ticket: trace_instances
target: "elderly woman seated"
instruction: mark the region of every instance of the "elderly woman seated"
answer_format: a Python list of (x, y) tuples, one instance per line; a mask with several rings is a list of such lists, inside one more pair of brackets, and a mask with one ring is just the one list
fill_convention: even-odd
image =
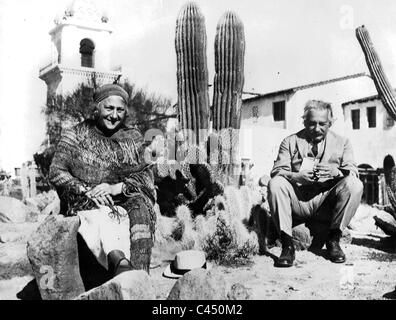
[(126, 127), (125, 122), (128, 112), (127, 105), (129, 98), (127, 92), (117, 85), (109, 84), (98, 88), (93, 96), (96, 106), (93, 119), (87, 120), (63, 132), (50, 168), (50, 181), (56, 188), (61, 200), (61, 213), (67, 216), (78, 215), (80, 219), (79, 233), (100, 264), (114, 276), (124, 271), (141, 269), (149, 271), (155, 224), (155, 215), (153, 208), (155, 201), (155, 193), (152, 170), (143, 160), (143, 138), (137, 130)]

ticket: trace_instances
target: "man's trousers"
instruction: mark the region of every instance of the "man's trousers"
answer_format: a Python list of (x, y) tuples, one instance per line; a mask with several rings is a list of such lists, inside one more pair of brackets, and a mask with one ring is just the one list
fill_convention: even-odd
[(298, 186), (285, 178), (280, 176), (276, 176), (270, 180), (268, 188), (268, 198), (271, 214), (279, 231), (283, 231), (292, 237), (292, 227), (301, 223), (309, 221), (317, 221), (328, 224), (330, 230), (337, 229), (342, 231), (348, 226), (360, 203), (363, 192), (363, 184), (356, 176), (347, 176), (339, 180), (335, 180), (333, 185), (328, 186), (326, 189), (316, 189), (312, 186)]

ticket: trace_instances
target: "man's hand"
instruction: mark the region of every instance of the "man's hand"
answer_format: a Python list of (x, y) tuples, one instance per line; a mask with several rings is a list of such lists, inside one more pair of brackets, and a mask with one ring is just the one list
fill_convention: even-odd
[(337, 177), (341, 175), (341, 173), (337, 166), (338, 165), (332, 164), (318, 163), (320, 164), (315, 165), (314, 170), (316, 176), (320, 179), (332, 179)]
[(301, 184), (302, 185), (309, 185), (315, 183), (313, 171), (309, 170), (304, 170), (293, 174), (292, 179), (293, 181)]

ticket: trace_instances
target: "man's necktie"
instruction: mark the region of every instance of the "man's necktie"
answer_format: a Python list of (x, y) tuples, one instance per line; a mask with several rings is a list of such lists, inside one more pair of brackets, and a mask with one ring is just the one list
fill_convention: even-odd
[(311, 148), (313, 156), (316, 157), (318, 154), (318, 145), (317, 143), (313, 143), (312, 146), (312, 150)]

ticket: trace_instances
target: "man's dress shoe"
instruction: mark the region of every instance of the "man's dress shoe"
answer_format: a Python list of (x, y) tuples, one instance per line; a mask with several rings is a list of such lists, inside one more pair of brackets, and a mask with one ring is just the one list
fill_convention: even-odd
[(340, 246), (338, 241), (328, 241), (326, 244), (328, 256), (331, 262), (332, 261), (334, 263), (344, 263), (346, 259), (345, 255)]
[(276, 263), (275, 266), (278, 267), (282, 268), (283, 267), (289, 267), (293, 266), (293, 263), (295, 259), (295, 249), (293, 245), (289, 245), (282, 248), (282, 250), (281, 254)]

